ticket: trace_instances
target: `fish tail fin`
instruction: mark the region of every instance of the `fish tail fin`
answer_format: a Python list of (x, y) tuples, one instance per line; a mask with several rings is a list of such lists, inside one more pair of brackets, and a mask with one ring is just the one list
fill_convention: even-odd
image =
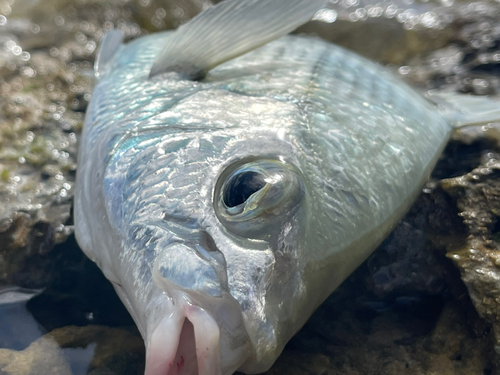
[(496, 122), (500, 122), (500, 96), (478, 96), (453, 92), (437, 92), (431, 91), (425, 96), (437, 105), (442, 115), (449, 120), (450, 124), (457, 128), (465, 126), (479, 125)]
[(175, 71), (191, 79), (200, 79), (211, 69), (220, 64), (250, 51), (292, 31), (309, 20), (326, 4), (327, 0), (227, 0), (213, 7), (209, 8), (168, 36), (164, 47), (156, 59), (150, 72), (150, 77), (163, 73)]

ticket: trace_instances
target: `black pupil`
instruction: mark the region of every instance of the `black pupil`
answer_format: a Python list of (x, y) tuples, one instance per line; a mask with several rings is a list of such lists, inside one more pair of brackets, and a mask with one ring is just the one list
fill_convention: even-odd
[(265, 187), (266, 183), (262, 174), (255, 172), (245, 172), (234, 176), (225, 189), (223, 199), (227, 207), (234, 207), (243, 203), (254, 193)]

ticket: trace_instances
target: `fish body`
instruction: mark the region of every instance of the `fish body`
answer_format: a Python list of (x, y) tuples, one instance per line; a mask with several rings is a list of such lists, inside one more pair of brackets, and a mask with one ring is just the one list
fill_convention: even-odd
[(149, 75), (164, 44), (173, 32), (151, 34), (115, 48), (107, 57), (87, 112), (81, 144), (75, 202), (76, 237), (84, 252), (101, 267), (132, 315), (147, 344), (147, 375), (186, 374), (230, 374), (237, 370), (255, 374), (269, 368), (287, 343), (319, 304), (378, 246), (408, 209), (423, 186), (453, 129), (448, 120), (437, 111), (435, 106), (378, 65), (330, 43), (310, 37), (285, 36), (212, 68), (200, 81), (174, 71)]

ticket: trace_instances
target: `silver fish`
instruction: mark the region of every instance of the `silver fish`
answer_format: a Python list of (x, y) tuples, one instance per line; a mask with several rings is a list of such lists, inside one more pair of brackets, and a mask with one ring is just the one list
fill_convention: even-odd
[(379, 66), (330, 43), (308, 37), (282, 36), (311, 18), (324, 1), (300, 0), (229, 0), (209, 9), (176, 31), (149, 35), (123, 45), (120, 32), (110, 32), (104, 40), (96, 64), (97, 84), (86, 116), (79, 159), (75, 210), (76, 238), (87, 255), (96, 262), (111, 282), (140, 329), (147, 347), (146, 374), (228, 375), (238, 370), (248, 373), (264, 372), (271, 366), (286, 344), (323, 300), (377, 247), (409, 208), (428, 177), (453, 128), (451, 123), (464, 124), (500, 118), (497, 105), (452, 97), (437, 96), (444, 106), (444, 112)]

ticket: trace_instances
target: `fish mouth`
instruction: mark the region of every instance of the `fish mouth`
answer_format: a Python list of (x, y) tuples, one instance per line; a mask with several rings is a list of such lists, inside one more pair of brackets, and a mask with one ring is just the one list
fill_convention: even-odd
[(147, 350), (145, 375), (222, 375), (221, 367), (220, 344), (220, 328), (210, 313), (198, 306), (186, 302), (183, 306), (178, 306), (168, 315), (162, 318), (159, 324), (157, 325), (147, 343)]
[(152, 330), (147, 329), (146, 338), (146, 364), (145, 375), (231, 375), (245, 363), (253, 358), (255, 354), (245, 326), (239, 304), (229, 296), (217, 297), (202, 296), (179, 289), (171, 285), (165, 285), (169, 281), (163, 280), (162, 290), (169, 291), (163, 293), (163, 314), (159, 316), (155, 326), (151, 326)]

